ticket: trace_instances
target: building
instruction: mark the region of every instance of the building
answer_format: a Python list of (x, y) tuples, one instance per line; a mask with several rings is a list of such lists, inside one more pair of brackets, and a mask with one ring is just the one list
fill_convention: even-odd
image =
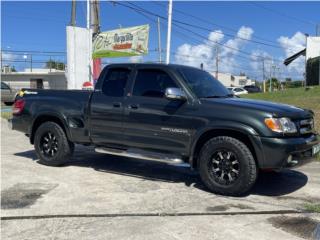
[[(230, 74), (228, 73), (220, 73), (219, 71), (218, 75), (218, 79), (224, 86), (229, 87), (242, 87), (246, 85), (253, 85), (255, 84), (253, 80), (251, 80), (248, 76), (244, 75), (238, 75), (240, 76)], [(210, 73), (214, 76), (215, 76), (215, 73)]]
[(13, 89), (29, 88), (48, 89), (67, 89), (67, 79), (64, 71), (53, 69), (49, 69), (37, 68), (35, 69), (26, 69), (22, 72), (13, 72), (6, 69), (2, 69), (1, 76), (1, 81), (5, 82)]
[(320, 85), (320, 37), (318, 36), (314, 37), (307, 35), (306, 36), (306, 48), (303, 49), (291, 56), (284, 60), (284, 64), (287, 66), (301, 56), (305, 56), (305, 65), (306, 63), (305, 70), (305, 84), (308, 86), (316, 85)]

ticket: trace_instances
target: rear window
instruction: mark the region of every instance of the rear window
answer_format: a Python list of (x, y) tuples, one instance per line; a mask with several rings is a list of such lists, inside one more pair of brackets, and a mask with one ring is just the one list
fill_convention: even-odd
[(102, 91), (105, 95), (113, 97), (123, 97), (124, 95), (125, 88), (128, 81), (131, 70), (124, 68), (115, 68), (108, 70), (107, 74), (104, 80), (102, 88)]

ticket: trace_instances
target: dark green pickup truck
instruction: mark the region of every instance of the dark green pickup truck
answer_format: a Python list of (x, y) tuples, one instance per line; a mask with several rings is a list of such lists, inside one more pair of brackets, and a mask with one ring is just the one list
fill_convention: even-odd
[(222, 85), (208, 73), (200, 69), (178, 65), (148, 64), (111, 64), (104, 68), (96, 85), (94, 91), (68, 90), (45, 90), (23, 89), (15, 100), (13, 111), (12, 128), (25, 133), (33, 144), (41, 163), (53, 166), (64, 164), (72, 154), (75, 144), (94, 145), (97, 152), (163, 162), (170, 164), (187, 163), (194, 169), (198, 170), (205, 185), (213, 192), (228, 195), (240, 195), (248, 191), (256, 181), (260, 169), (278, 169), (300, 165), (314, 158), (320, 149), (320, 138), (315, 131), (312, 111), (286, 105), (262, 101), (249, 100), (235, 97)]

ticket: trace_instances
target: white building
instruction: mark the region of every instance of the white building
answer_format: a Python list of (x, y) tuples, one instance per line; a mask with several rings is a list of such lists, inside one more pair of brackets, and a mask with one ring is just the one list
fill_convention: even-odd
[(19, 72), (3, 71), (1, 74), (1, 80), (9, 85), (13, 89), (29, 88), (48, 89), (67, 89), (67, 81), (66, 76), (64, 71), (53, 69), (25, 69), (25, 72)]
[[(254, 81), (252, 80), (248, 77), (244, 75), (239, 76), (230, 74), (228, 73), (218, 73), (218, 79), (224, 86), (229, 87), (242, 87), (246, 85), (254, 85)], [(215, 73), (210, 73), (214, 76), (215, 76)]]

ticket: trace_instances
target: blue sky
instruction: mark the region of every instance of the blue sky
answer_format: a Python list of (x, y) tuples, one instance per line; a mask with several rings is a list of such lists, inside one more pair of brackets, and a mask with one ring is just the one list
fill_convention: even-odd
[[(303, 58), (290, 68), (286, 68), (279, 62), (296, 50), (303, 48), (303, 33), (314, 35), (316, 30), (315, 23), (320, 23), (320, 2), (210, 2), (190, 1), (186, 2), (174, 1), (173, 6), (173, 18), (180, 21), (196, 25), (211, 31), (187, 27), (191, 30), (206, 37), (212, 32), (211, 38), (223, 45), (235, 46), (245, 53), (233, 51), (220, 45), (219, 51), (221, 60), (220, 65), (220, 71), (238, 73), (242, 70), (252, 77), (259, 79), (262, 75), (261, 64), (257, 59), (258, 55), (266, 58), (265, 67), (269, 70), (272, 57), (279, 68), (278, 74), (282, 77), (289, 76), (296, 78), (301, 78), (303, 70)], [(2, 2), (1, 17), (1, 49), (6, 50), (31, 51), (66, 51), (66, 41), (65, 26), (70, 22), (71, 2), (8, 2)], [(179, 28), (174, 28), (172, 39), (172, 54), (171, 58), (172, 62), (185, 63), (191, 65), (197, 65), (204, 61), (206, 70), (214, 71), (213, 59), (215, 59), (214, 46), (210, 45), (210, 40), (195, 35)], [(157, 49), (157, 31), (155, 23), (130, 9), (119, 5), (113, 5), (108, 2), (101, 2), (101, 31), (116, 29), (120, 26), (125, 27), (150, 23), (150, 31), (149, 50)], [(166, 16), (166, 2), (131, 2), (147, 10), (160, 15)], [(86, 2), (77, 2), (77, 26), (85, 26)], [(149, 55), (139, 59), (112, 59), (103, 61), (126, 61), (131, 60), (154, 61), (158, 60), (158, 54), (151, 50)], [(165, 48), (166, 38), (166, 22), (162, 19), (162, 48)], [(252, 40), (270, 44), (275, 47), (269, 47), (261, 44), (253, 43)], [(18, 69), (24, 67), (26, 63), (15, 63)], [(191, 14), (202, 19), (202, 22), (187, 15)], [(251, 41), (241, 41), (238, 36), (247, 38)], [(20, 60), (22, 54), (14, 58)]]

